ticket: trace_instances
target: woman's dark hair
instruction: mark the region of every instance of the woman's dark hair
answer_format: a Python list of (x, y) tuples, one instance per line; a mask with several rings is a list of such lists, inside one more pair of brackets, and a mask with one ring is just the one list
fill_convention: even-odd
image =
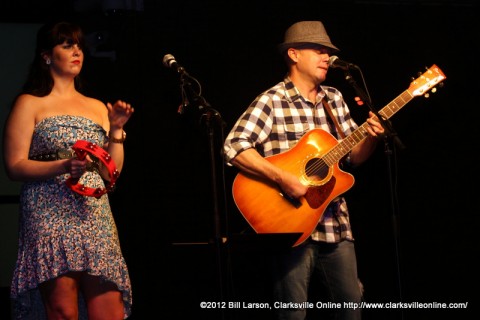
[[(37, 33), (35, 55), (30, 67), (26, 82), (23, 87), (22, 93), (26, 93), (41, 97), (48, 95), (51, 91), (53, 87), (53, 79), (50, 73), (49, 68), (42, 56), (46, 53), (51, 53), (54, 47), (59, 44), (66, 42), (70, 44), (77, 44), (80, 48), (85, 49), (85, 39), (83, 33), (79, 25), (67, 22), (47, 23), (39, 29)], [(78, 90), (81, 88), (79, 75), (75, 79), (75, 86)]]

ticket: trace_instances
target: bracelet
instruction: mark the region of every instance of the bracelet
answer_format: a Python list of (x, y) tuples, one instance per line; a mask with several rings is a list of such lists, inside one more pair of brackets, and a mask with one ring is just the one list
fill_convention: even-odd
[(110, 131), (108, 135), (109, 142), (115, 143), (119, 143), (122, 144), (126, 139), (126, 133), (123, 129), (122, 132), (122, 138), (120, 139), (115, 138), (111, 136)]

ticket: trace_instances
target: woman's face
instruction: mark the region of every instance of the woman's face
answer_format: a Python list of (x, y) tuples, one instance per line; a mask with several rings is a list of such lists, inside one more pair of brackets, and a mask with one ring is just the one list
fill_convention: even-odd
[(77, 76), (80, 72), (83, 64), (84, 58), (83, 51), (78, 44), (71, 44), (65, 41), (64, 43), (57, 45), (52, 49), (51, 60), (51, 71), (56, 73), (60, 75), (66, 75)]

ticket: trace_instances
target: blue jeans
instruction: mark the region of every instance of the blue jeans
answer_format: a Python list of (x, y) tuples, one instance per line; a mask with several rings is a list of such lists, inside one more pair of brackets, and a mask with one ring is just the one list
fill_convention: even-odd
[[(351, 307), (353, 302), (360, 304), (362, 297), (362, 290), (357, 274), (356, 256), (353, 241), (343, 241), (339, 243), (326, 243), (307, 240), (306, 242), (274, 257), (273, 266), (274, 302), (297, 303), (303, 303), (309, 301), (308, 294), (312, 286), (321, 287), (327, 300), (319, 302), (325, 303), (322, 308), (329, 303), (341, 307), (328, 309), (335, 315), (334, 320), (361, 320), (361, 309)], [(276, 318), (280, 320), (304, 320), (307, 314), (307, 308), (292, 309), (282, 308), (276, 308)], [(316, 309), (318, 301), (311, 301)]]

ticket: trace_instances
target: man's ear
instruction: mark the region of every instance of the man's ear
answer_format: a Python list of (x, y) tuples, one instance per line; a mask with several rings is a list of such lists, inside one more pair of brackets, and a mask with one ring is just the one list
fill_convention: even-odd
[(294, 48), (290, 48), (287, 50), (287, 54), (290, 59), (295, 62), (297, 62), (298, 59), (297, 54), (297, 50)]

